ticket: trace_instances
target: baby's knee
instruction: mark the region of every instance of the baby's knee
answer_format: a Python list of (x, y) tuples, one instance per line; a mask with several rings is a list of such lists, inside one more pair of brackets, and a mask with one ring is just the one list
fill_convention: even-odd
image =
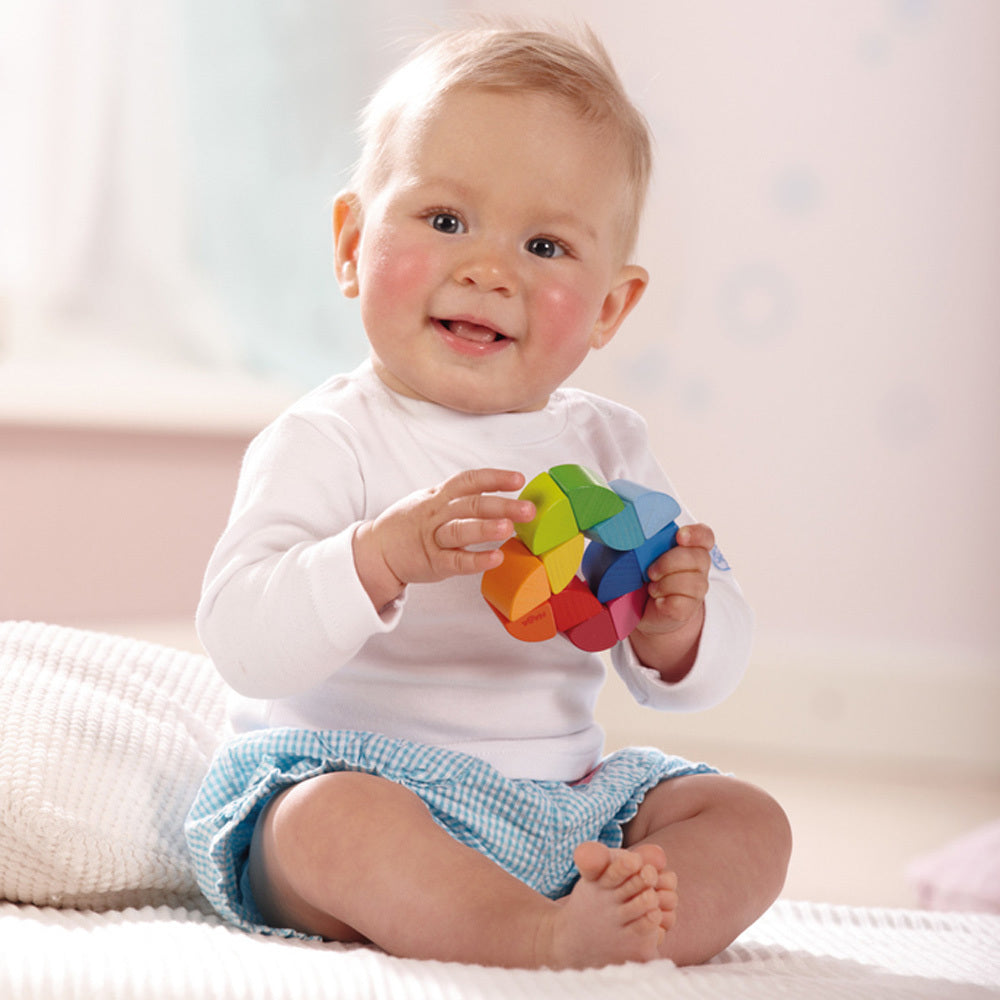
[(326, 906), (318, 889), (344, 870), (356, 877), (356, 850), (358, 842), (368, 837), (373, 820), (368, 811), (378, 803), (383, 785), (389, 786), (388, 795), (397, 796), (396, 786), (374, 776), (347, 772), (337, 772), (306, 779), (280, 792), (265, 806), (257, 821), (251, 842), (247, 870), (251, 895), (265, 924), (338, 941), (362, 941), (366, 938), (338, 919)]
[(745, 784), (743, 788), (748, 799), (748, 808), (751, 814), (751, 820), (773, 835), (776, 843), (786, 843), (790, 849), (791, 835), (791, 827), (785, 810), (775, 798), (764, 789), (752, 784)]
[(761, 788), (751, 785), (744, 785), (744, 800), (741, 804), (740, 813), (748, 838), (755, 846), (754, 854), (757, 868), (775, 898), (783, 887), (791, 855), (793, 838), (791, 824), (785, 811), (775, 798)]
[(409, 813), (427, 813), (426, 806), (416, 795), (405, 788), (379, 776), (360, 772), (336, 771), (305, 779), (277, 796), (271, 820), (276, 841), (300, 844), (318, 838), (331, 845), (339, 844), (344, 850), (353, 846), (359, 837), (367, 837), (373, 825), (388, 817), (404, 817)]
[(755, 785), (732, 777), (718, 776), (700, 786), (704, 816), (709, 817), (739, 857), (747, 883), (758, 887), (761, 894), (776, 898), (784, 883), (792, 848), (792, 834), (790, 822), (782, 806), (765, 790)]

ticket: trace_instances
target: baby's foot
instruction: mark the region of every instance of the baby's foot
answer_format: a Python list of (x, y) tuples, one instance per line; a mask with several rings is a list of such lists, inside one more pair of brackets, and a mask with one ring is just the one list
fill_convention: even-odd
[(664, 932), (669, 931), (675, 923), (678, 900), (677, 888), (678, 882), (676, 873), (667, 869), (667, 860), (663, 849), (658, 846), (650, 844), (642, 844), (630, 849), (630, 853), (637, 853), (644, 861), (644, 870), (648, 878), (650, 868), (657, 873), (654, 887), (657, 891), (657, 895), (660, 908), (660, 922)]
[(676, 877), (666, 869), (666, 859), (661, 849), (652, 845), (643, 845), (631, 850), (610, 848), (594, 841), (579, 846), (573, 856), (582, 877), (556, 911), (551, 931), (551, 955), (542, 964), (579, 968), (636, 961), (648, 961), (658, 957), (658, 946), (673, 923), (676, 904)]

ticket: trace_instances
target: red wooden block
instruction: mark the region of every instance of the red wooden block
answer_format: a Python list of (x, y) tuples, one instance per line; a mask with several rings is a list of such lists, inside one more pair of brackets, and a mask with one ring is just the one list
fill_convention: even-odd
[(610, 612), (606, 607), (602, 607), (601, 613), (570, 629), (566, 633), (568, 639), (577, 647), (587, 652), (599, 652), (610, 648), (618, 642), (618, 636)]
[(557, 630), (563, 633), (602, 612), (602, 606), (584, 581), (575, 576), (568, 586), (548, 601), (553, 609)]

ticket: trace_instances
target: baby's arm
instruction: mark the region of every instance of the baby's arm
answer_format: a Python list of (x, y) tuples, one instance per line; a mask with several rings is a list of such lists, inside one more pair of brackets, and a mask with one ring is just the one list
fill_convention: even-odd
[(518, 491), (524, 482), (519, 472), (467, 472), (436, 488), (408, 496), (369, 521), (364, 518), (366, 488), (351, 449), (327, 423), (318, 429), (315, 421), (292, 414), (261, 433), (248, 450), (230, 521), (210, 560), (197, 617), (199, 636), (225, 680), (244, 696), (265, 699), (291, 696), (315, 686), (349, 661), (372, 635), (392, 629), (399, 617), (401, 585), (421, 579), (441, 579), (459, 572), (478, 572), (503, 558), (496, 552), (462, 552), (462, 546), (491, 541), (501, 527), (511, 534), (513, 519), (534, 514), (533, 505), (480, 494), (490, 489)]
[(492, 469), (462, 471), (435, 488), (413, 493), (394, 504), (373, 520), (362, 523), (354, 534), (353, 549), (357, 574), (377, 611), (399, 597), (407, 584), (440, 581), (452, 576), (479, 574), (499, 564), (504, 557), (498, 550), (470, 551), (468, 547), (503, 541), (513, 533), (515, 522), (528, 522), (536, 515), (533, 503), (506, 498), (495, 494), (521, 490), (525, 481), (522, 473)]
[(630, 638), (634, 652), (642, 663), (658, 671), (664, 681), (675, 684), (689, 673), (695, 662), (705, 618), (705, 601), (709, 588), (709, 574), (712, 564), (710, 552), (715, 544), (714, 532), (705, 524), (688, 524), (679, 529), (676, 538), (676, 546), (659, 558), (649, 569), (648, 601), (642, 619)]

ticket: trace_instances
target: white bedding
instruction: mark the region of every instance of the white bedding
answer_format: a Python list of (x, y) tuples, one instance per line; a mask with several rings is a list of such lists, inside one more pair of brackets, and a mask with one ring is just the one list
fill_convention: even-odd
[(27, 622), (0, 622), (0, 900), (0, 965), (0, 1000), (255, 1000), (340, 1000), (432, 1000), (530, 997), (617, 998), (847, 998), (857, 1000), (1000, 997), (1000, 916), (858, 909), (780, 902), (710, 966), (676, 970), (668, 961), (585, 972), (515, 971), (394, 959), (370, 948), (318, 944), (247, 935), (201, 910), (181, 832), (182, 820), (216, 744), (224, 735), (224, 688), (206, 658), (116, 636)]
[(296, 942), (245, 934), (199, 912), (165, 907), (95, 913), (0, 904), (0, 996), (7, 1000), (302, 1000), (504, 1000), (557, 998), (627, 1000), (706, 998), (717, 1000), (844, 998), (848, 1000), (968, 1000), (1000, 996), (1000, 917), (862, 909), (781, 902), (716, 960), (705, 967), (676, 969), (668, 961), (582, 972), (531, 972), (395, 959), (370, 948)]

